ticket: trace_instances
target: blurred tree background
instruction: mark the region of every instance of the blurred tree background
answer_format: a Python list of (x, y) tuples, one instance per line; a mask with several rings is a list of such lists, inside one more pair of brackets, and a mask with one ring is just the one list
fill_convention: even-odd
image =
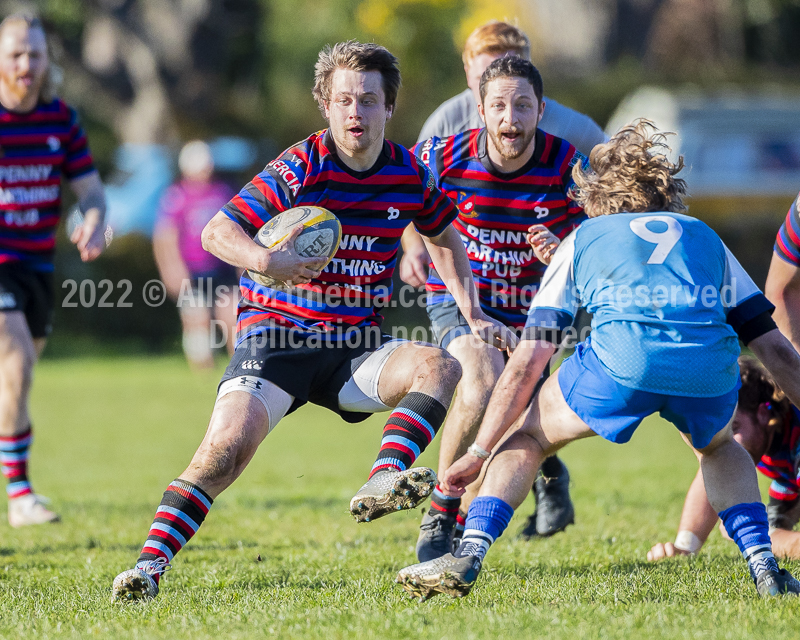
[[(603, 127), (623, 96), (642, 84), (752, 87), (769, 82), (795, 86), (800, 65), (800, 0), (325, 0), (42, 0), (24, 3), (0, 0), (3, 15), (19, 9), (35, 10), (47, 24), (55, 60), (63, 71), (62, 97), (79, 110), (98, 166), (105, 180), (120, 179), (114, 172), (114, 153), (120, 144), (163, 144), (175, 150), (188, 138), (235, 135), (268, 143), (272, 154), (326, 125), (311, 95), (314, 62), (321, 47), (345, 39), (373, 40), (386, 46), (400, 59), (403, 80), (396, 113), (389, 126), (388, 137), (407, 146), (413, 143), (425, 118), (441, 103), (466, 87), (460, 53), (466, 36), (475, 26), (493, 18), (514, 21), (531, 37), (533, 62), (543, 71), (546, 95), (591, 116)], [(149, 310), (59, 309), (55, 336), (85, 334), (90, 326), (94, 336), (128, 335), (140, 347), (156, 349), (178, 347), (179, 325), (174, 309)], [(62, 237), (58, 259), (59, 278), (132, 279), (136, 296), (138, 284), (156, 275), (148, 239), (126, 237), (114, 241), (107, 255), (94, 265), (82, 265)], [(272, 158), (260, 156), (249, 171), (256, 171)]]

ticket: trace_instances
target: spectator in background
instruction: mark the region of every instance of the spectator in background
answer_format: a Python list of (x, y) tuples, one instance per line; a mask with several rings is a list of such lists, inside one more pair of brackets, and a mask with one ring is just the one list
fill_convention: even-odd
[(104, 190), (75, 111), (54, 95), (46, 35), (39, 18), (20, 13), (8, 16), (0, 24), (0, 235), (0, 462), (7, 481), (9, 523), (15, 527), (58, 521), (58, 515), (45, 507), (42, 498), (33, 492), (28, 476), (27, 464), (32, 437), (28, 403), (34, 367), (50, 333), (54, 308), (53, 265), (56, 231), (61, 215), (61, 182), (64, 177), (76, 195), (82, 216), (70, 238), (77, 246), (83, 261), (95, 260), (105, 248), (104, 221), (106, 208)]
[(234, 267), (223, 262), (202, 248), (201, 239), (202, 230), (211, 219), (236, 193), (222, 181), (213, 179), (214, 165), (212, 154), (207, 144), (195, 139), (184, 146), (179, 157), (180, 181), (170, 187), (161, 200), (153, 240), (155, 258), (162, 279), (171, 298), (177, 301), (183, 328), (183, 350), (191, 366), (196, 369), (207, 369), (213, 366), (212, 343), (214, 339), (212, 319), (221, 321), (229, 353), (233, 352), (235, 312), (238, 301), (238, 275)]

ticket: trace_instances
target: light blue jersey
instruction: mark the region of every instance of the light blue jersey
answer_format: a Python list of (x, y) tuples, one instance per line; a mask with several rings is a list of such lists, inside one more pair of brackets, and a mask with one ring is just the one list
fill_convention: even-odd
[(736, 330), (773, 308), (715, 233), (705, 223), (685, 215), (662, 212), (602, 216), (588, 220), (561, 244), (546, 272), (540, 289), (533, 301), (526, 325), (529, 337), (544, 329), (566, 330), (580, 304), (593, 314), (591, 344), (601, 364), (615, 381), (629, 388), (656, 393), (695, 397), (715, 397), (729, 392), (739, 384), (737, 358), (740, 352)]

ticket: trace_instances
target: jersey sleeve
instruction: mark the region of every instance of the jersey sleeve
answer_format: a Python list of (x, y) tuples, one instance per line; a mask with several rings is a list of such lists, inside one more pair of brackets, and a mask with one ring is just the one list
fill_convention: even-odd
[(539, 289), (533, 299), (522, 335), (522, 339), (544, 340), (558, 346), (563, 340), (567, 329), (572, 325), (574, 317), (580, 304), (574, 276), (575, 231), (562, 241), (544, 275)]
[(785, 261), (799, 268), (800, 266), (800, 196), (799, 194), (792, 204), (781, 227), (776, 237), (774, 248), (774, 252)]
[(221, 209), (229, 218), (238, 223), (253, 238), (260, 228), (274, 216), (294, 206), (299, 191), (304, 182), (309, 169), (308, 152), (302, 147), (293, 147), (271, 162), (249, 182)]
[(725, 255), (726, 261), (722, 287), (720, 292), (722, 301), (727, 310), (726, 320), (745, 344), (777, 327), (771, 315), (775, 308), (758, 288), (725, 245)]
[(86, 135), (79, 123), (77, 114), (74, 110), (70, 108), (70, 127), (63, 167), (63, 175), (70, 180), (76, 179), (88, 174), (95, 170)]
[(423, 161), (417, 158), (417, 162), (420, 180), (423, 187), (423, 204), (421, 209), (413, 220), (415, 227), (420, 234), (429, 237), (438, 236), (450, 225), (459, 213), (453, 202), (439, 189), (433, 172)]
[(575, 184), (573, 177), (573, 167), (580, 164), (583, 170), (590, 171), (589, 159), (579, 151), (570, 145), (567, 155), (569, 159), (562, 171), (562, 179), (563, 191), (567, 199), (567, 214), (572, 222), (576, 226), (585, 221), (588, 217), (585, 213), (582, 206), (573, 200), (571, 196), (571, 192)]

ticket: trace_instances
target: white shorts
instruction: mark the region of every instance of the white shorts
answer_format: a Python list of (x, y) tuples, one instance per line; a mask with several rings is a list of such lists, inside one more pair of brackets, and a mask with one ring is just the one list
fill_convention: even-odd
[[(367, 357), (340, 390), (338, 396), (339, 408), (345, 411), (360, 413), (377, 413), (393, 409), (381, 400), (378, 391), (380, 376), (392, 353), (402, 345), (410, 342), (406, 340), (394, 339), (385, 343)], [(259, 377), (246, 375), (232, 378), (223, 382), (219, 388), (217, 400), (234, 391), (242, 391), (250, 394), (259, 400), (267, 411), (270, 432), (290, 409), (295, 398), (272, 382)]]

